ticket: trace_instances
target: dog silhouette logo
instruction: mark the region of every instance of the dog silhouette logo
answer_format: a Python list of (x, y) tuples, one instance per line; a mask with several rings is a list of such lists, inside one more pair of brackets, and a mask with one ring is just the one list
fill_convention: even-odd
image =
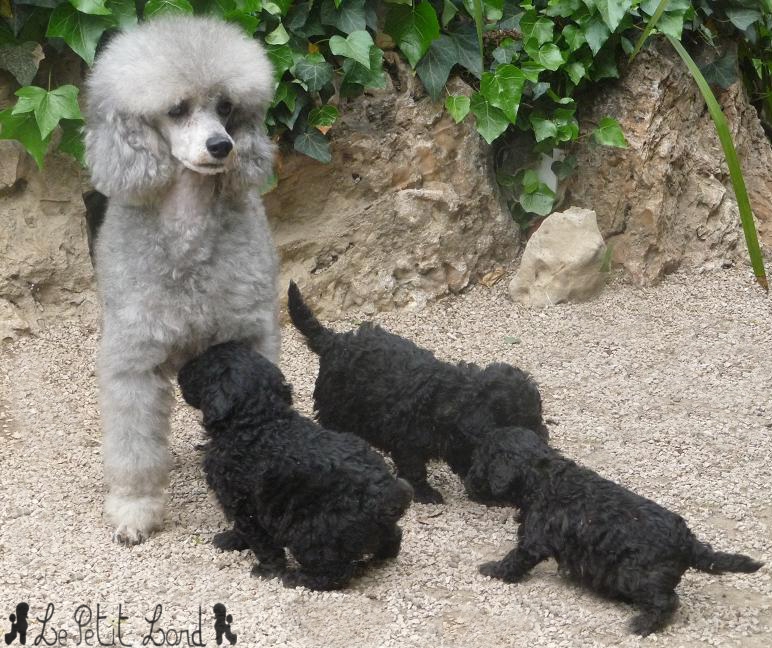
[(223, 645), (223, 636), (228, 641), (230, 645), (235, 645), (237, 640), (237, 635), (231, 632), (231, 624), (233, 620), (231, 615), (227, 613), (226, 607), (221, 603), (216, 603), (213, 608), (215, 619), (214, 627), (216, 634), (216, 642), (218, 646)]
[(21, 645), (26, 645), (26, 638), (28, 625), (27, 618), (29, 610), (29, 605), (25, 602), (20, 602), (15, 609), (16, 613), (9, 616), (11, 623), (11, 629), (9, 633), (6, 633), (4, 637), (6, 645), (9, 645), (18, 638)]

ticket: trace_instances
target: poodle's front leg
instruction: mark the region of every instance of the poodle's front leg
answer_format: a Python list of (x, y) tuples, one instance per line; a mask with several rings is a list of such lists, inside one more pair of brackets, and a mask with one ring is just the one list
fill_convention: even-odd
[(105, 478), (109, 491), (106, 498), (105, 508), (108, 519), (115, 529), (113, 540), (127, 545), (139, 543), (154, 530), (162, 527), (169, 468), (168, 443), (169, 419), (173, 398), (170, 382), (157, 369), (144, 371), (110, 368), (100, 371), (100, 396), (104, 433), (103, 453)]
[(281, 345), (281, 329), (279, 325), (278, 312), (278, 305), (275, 305), (271, 313), (265, 317), (262, 323), (262, 331), (259, 337), (255, 341), (255, 346), (256, 350), (276, 365), (278, 365)]
[(511, 551), (500, 561), (487, 562), (479, 566), (479, 572), (483, 575), (502, 580), (509, 583), (515, 583), (523, 579), (532, 568), (548, 557), (545, 552), (533, 545), (526, 545), (520, 544)]

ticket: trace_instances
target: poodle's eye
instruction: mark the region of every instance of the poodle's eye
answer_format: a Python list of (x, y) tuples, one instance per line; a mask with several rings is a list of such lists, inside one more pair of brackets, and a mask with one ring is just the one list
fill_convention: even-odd
[(173, 118), (179, 118), (185, 116), (188, 112), (189, 108), (186, 101), (182, 101), (170, 109), (167, 114)]
[(229, 101), (225, 100), (221, 100), (218, 104), (216, 110), (218, 114), (222, 117), (226, 117), (230, 115), (233, 109), (233, 104)]

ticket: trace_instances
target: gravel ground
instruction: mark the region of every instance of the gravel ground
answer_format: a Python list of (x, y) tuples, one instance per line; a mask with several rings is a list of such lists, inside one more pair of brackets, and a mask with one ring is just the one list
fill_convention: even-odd
[[(157, 604), (164, 606), (153, 630), (194, 631), (201, 605), (204, 641), (214, 646), (212, 604), (226, 603), (240, 645), (301, 647), (522, 646), (735, 646), (767, 648), (772, 644), (772, 582), (769, 566), (752, 575), (715, 576), (689, 571), (678, 588), (682, 605), (670, 628), (645, 640), (626, 634), (633, 608), (600, 599), (557, 577), (554, 562), (542, 563), (523, 584), (512, 586), (484, 579), (475, 570), (480, 562), (502, 556), (512, 546), (516, 527), (509, 509), (483, 507), (465, 500), (459, 481), (442, 465), (433, 466), (432, 477), (448, 499), (445, 506), (413, 505), (404, 520), (403, 551), (396, 561), (361, 578), (346, 592), (317, 594), (251, 578), (249, 555), (217, 553), (209, 541), (224, 525), (222, 516), (207, 492), (195, 447), (201, 438), (195, 414), (180, 405), (174, 414), (172, 449), (174, 461), (166, 528), (144, 544), (130, 549), (114, 545), (101, 515), (103, 495), (94, 370), (97, 333), (63, 322), (38, 338), (23, 340), (0, 349), (0, 627), (10, 630), (7, 616), (20, 599), (31, 603), (29, 645), (41, 631), (49, 642), (54, 628), (69, 633), (61, 645), (86, 644), (74, 617), (78, 605), (102, 606), (101, 638), (109, 642), (121, 606), (124, 643), (141, 646)], [(767, 561), (772, 560), (772, 439), (772, 346), (770, 302), (742, 271), (733, 269), (714, 274), (673, 276), (658, 288), (639, 289), (618, 280), (595, 302), (530, 312), (505, 299), (505, 282), (445, 300), (421, 312), (379, 315), (380, 323), (451, 360), (506, 361), (529, 369), (541, 384), (554, 443), (571, 457), (682, 514), (700, 536), (720, 549), (743, 551)], [(285, 329), (282, 364), (302, 410), (308, 412), (317, 362), (293, 331)], [(45, 627), (41, 620), (49, 602), (55, 607)]]

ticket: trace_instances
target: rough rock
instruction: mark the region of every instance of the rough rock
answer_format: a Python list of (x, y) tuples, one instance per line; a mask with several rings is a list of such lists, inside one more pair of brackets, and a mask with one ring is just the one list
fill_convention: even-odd
[[(684, 65), (667, 43), (659, 43), (641, 52), (619, 81), (608, 85), (579, 117), (585, 132), (607, 115), (618, 119), (630, 145), (628, 149), (586, 146), (578, 150), (578, 170), (567, 188), (565, 203), (595, 209), (601, 231), (613, 250), (613, 261), (623, 266), (638, 284), (651, 284), (681, 265), (696, 268), (712, 268), (746, 255), (737, 207), (720, 143), (702, 97)], [(761, 126), (755, 109), (750, 104), (739, 82), (717, 96), (729, 121), (738, 155), (742, 163), (762, 242), (772, 245), (772, 150)]]
[[(370, 312), (416, 307), (448, 293), (457, 293), (487, 273), (512, 260), (519, 248), (519, 233), (497, 193), (488, 147), (468, 123), (455, 124), (439, 103), (432, 103), (403, 64), (391, 57), (391, 87), (355, 98), (346, 108), (332, 132), (333, 161), (327, 166), (293, 153), (282, 159), (277, 189), (264, 196), (282, 261), (282, 286), (293, 277), (319, 313), (328, 318), (339, 318), (351, 307)], [(456, 93), (470, 90), (459, 80)]]
[(536, 307), (545, 307), (557, 303), (586, 301), (599, 293), (605, 283), (606, 275), (601, 269), (606, 247), (598, 227), (595, 211), (573, 207), (561, 212), (556, 212), (547, 217), (529, 240), (523, 253), (520, 266), (509, 286), (510, 295), (514, 301)]

